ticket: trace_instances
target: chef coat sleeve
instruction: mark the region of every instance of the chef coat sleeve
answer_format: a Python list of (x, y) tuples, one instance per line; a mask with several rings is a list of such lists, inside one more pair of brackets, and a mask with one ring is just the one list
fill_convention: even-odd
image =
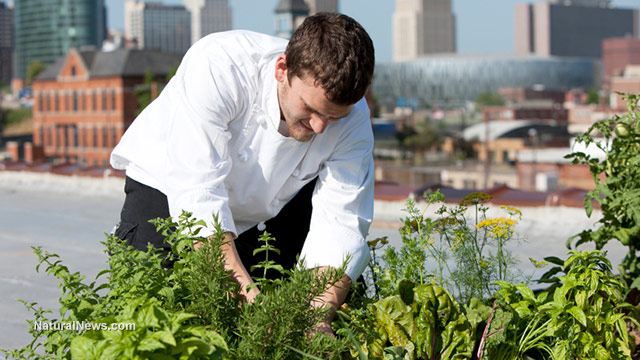
[(228, 130), (228, 122), (235, 117), (239, 109), (245, 106), (246, 98), (244, 92), (247, 87), (245, 76), (223, 49), (213, 49), (209, 47), (206, 52), (195, 49), (187, 53), (170, 85), (170, 90), (160, 96), (171, 96), (170, 101), (172, 105), (167, 114), (171, 119), (167, 142), (165, 190), (168, 200), (170, 215), (175, 218), (184, 210), (192, 212), (195, 218), (205, 220), (208, 225), (198, 234), (205, 237), (214, 233), (213, 214), (217, 214), (223, 230), (237, 234), (229, 205), (229, 200), (224, 181), (231, 168), (231, 161), (227, 147), (231, 136)]
[(340, 268), (345, 258), (349, 260), (345, 273), (354, 281), (361, 275), (369, 262), (370, 254), (366, 241), (373, 214), (374, 167), (372, 158), (373, 138), (368, 109), (360, 111), (359, 118), (344, 119), (359, 124), (352, 131), (345, 133), (334, 153), (325, 163), (319, 174), (319, 178), (312, 199), (313, 208), (309, 232), (301, 253), (307, 267), (328, 266)]

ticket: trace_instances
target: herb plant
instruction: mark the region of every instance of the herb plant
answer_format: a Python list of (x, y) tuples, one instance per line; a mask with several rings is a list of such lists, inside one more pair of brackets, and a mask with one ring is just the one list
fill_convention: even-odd
[[(380, 280), (377, 289), (382, 297), (394, 292), (396, 283), (401, 279), (408, 279), (420, 284), (433, 283), (445, 287), (463, 303), (467, 303), (473, 298), (487, 298), (497, 289), (492, 283), (499, 280), (513, 280), (517, 274), (509, 268), (517, 262), (506, 248), (506, 244), (514, 238), (514, 227), (521, 216), (520, 210), (504, 207), (509, 217), (487, 218), (488, 207), (484, 204), (492, 197), (483, 193), (474, 193), (468, 196), (457, 206), (452, 208), (442, 205), (436, 212), (437, 218), (426, 217), (425, 212), (429, 206), (444, 200), (444, 196), (437, 191), (426, 196), (428, 203), (424, 210), (419, 210), (412, 199), (408, 200), (406, 210), (408, 214), (400, 231), (404, 245), (398, 250), (389, 246), (381, 257), (382, 261), (373, 265), (373, 272)], [(466, 213), (469, 208), (473, 209), (475, 216), (471, 219), (467, 218)], [(429, 268), (429, 264), (435, 264), (435, 267)]]
[[(601, 159), (582, 152), (574, 152), (566, 157), (572, 159), (573, 164), (583, 164), (588, 165), (596, 187), (586, 195), (584, 206), (589, 217), (593, 210), (593, 202), (599, 202), (603, 217), (597, 222), (601, 225), (596, 230), (588, 229), (578, 234), (574, 246), (593, 241), (597, 249), (601, 249), (611, 240), (617, 240), (629, 249), (620, 267), (620, 271), (631, 288), (640, 290), (640, 261), (637, 254), (640, 249), (640, 113), (638, 109), (639, 95), (628, 94), (623, 96), (627, 103), (627, 113), (623, 115), (616, 115), (612, 118), (595, 123), (575, 141), (586, 146), (594, 145), (602, 151), (605, 157)], [(571, 238), (567, 245), (574, 243)]]
[[(52, 312), (38, 307), (36, 303), (23, 303), (34, 315), (34, 320), (29, 320), (33, 341), (22, 349), (1, 350), (8, 359), (267, 359), (298, 359), (301, 353), (328, 359), (338, 358), (345, 348), (342, 341), (311, 332), (315, 324), (326, 316), (326, 309), (310, 307), (311, 301), (342, 276), (343, 270), (331, 270), (320, 273), (298, 267), (283, 272), (287, 276), (276, 280), (259, 279), (262, 292), (254, 304), (240, 303), (239, 287), (224, 267), (224, 258), (221, 249), (224, 234), (218, 226), (216, 235), (207, 239), (197, 236), (204, 222), (193, 219), (189, 213), (183, 213), (176, 221), (159, 219), (154, 222), (171, 246), (171, 254), (168, 259), (160, 255), (160, 250), (150, 247), (146, 252), (136, 250), (117, 238), (109, 236), (104, 244), (109, 255), (108, 268), (99, 272), (95, 281), (87, 284), (79, 273), (71, 273), (56, 255), (34, 248), (39, 260), (37, 270), (44, 266), (47, 272), (60, 280), (61, 291), (59, 317), (51, 316)], [(121, 330), (69, 330), (39, 329), (34, 322), (70, 323), (75, 321), (105, 324), (126, 323), (135, 324), (135, 329)], [(274, 251), (269, 236), (264, 234), (262, 251)], [(259, 265), (263, 269), (278, 267), (267, 260)], [(197, 251), (193, 251), (194, 240), (203, 244)], [(162, 267), (167, 260), (174, 262), (172, 268)]]

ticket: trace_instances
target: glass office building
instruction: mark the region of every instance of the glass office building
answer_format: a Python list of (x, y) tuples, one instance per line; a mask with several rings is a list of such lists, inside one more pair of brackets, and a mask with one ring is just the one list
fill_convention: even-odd
[(104, 0), (20, 0), (15, 2), (14, 12), (15, 46), (16, 60), (14, 77), (25, 80), (28, 64), (33, 61), (41, 61), (47, 65), (52, 64), (62, 56), (68, 53), (71, 48), (79, 48), (90, 45), (100, 48), (105, 37), (106, 31), (106, 24)]
[(13, 47), (13, 10), (5, 5), (5, 3), (0, 2), (0, 87), (10, 84), (12, 75), (12, 65), (13, 61), (12, 57)]
[(527, 88), (536, 86), (551, 89), (562, 89), (581, 88), (586, 89), (599, 88), (601, 83), (601, 66), (598, 60), (582, 58), (567, 58), (524, 56), (472, 56), (456, 55), (454, 56), (433, 56), (410, 61), (377, 63), (374, 76), (373, 91), (383, 106), (392, 109), (400, 102), (415, 104), (419, 106), (428, 104), (441, 106), (462, 105), (467, 101), (475, 100), (478, 94), (485, 92), (495, 92), (504, 87)]

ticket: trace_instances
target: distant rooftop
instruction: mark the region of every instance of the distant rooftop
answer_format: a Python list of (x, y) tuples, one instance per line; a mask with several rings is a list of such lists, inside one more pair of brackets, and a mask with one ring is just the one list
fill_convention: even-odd
[[(94, 50), (86, 50), (78, 52), (88, 70), (90, 78), (110, 77), (115, 76), (126, 77), (143, 76), (149, 71), (155, 74), (166, 74), (170, 68), (180, 63), (182, 56), (171, 53), (147, 50), (129, 49), (119, 49), (109, 52), (105, 52)], [(55, 80), (58, 76), (69, 55), (67, 54), (45, 69), (36, 79), (39, 80)]]
[(303, 11), (309, 11), (309, 7), (304, 0), (280, 0), (275, 10), (277, 12), (285, 12), (292, 11), (296, 12)]

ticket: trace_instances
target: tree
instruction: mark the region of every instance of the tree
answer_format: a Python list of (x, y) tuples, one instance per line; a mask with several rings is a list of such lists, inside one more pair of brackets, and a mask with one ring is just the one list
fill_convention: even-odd
[(150, 71), (147, 71), (144, 76), (144, 83), (136, 87), (134, 91), (138, 102), (138, 110), (136, 115), (139, 115), (153, 100), (159, 96), (164, 87), (176, 73), (178, 68), (179, 64), (176, 64), (169, 69), (165, 78), (163, 79)]
[(498, 94), (491, 92), (486, 92), (479, 94), (476, 98), (475, 102), (477, 107), (481, 109), (486, 106), (504, 106), (505, 102), (504, 98)]
[(32, 61), (28, 64), (27, 68), (26, 79), (26, 85), (29, 86), (31, 85), (33, 80), (42, 72), (46, 69), (46, 65), (43, 62), (39, 61)]
[(600, 98), (597, 90), (596, 89), (592, 89), (588, 91), (587, 105), (588, 104), (595, 104), (595, 105), (599, 104), (599, 100)]

